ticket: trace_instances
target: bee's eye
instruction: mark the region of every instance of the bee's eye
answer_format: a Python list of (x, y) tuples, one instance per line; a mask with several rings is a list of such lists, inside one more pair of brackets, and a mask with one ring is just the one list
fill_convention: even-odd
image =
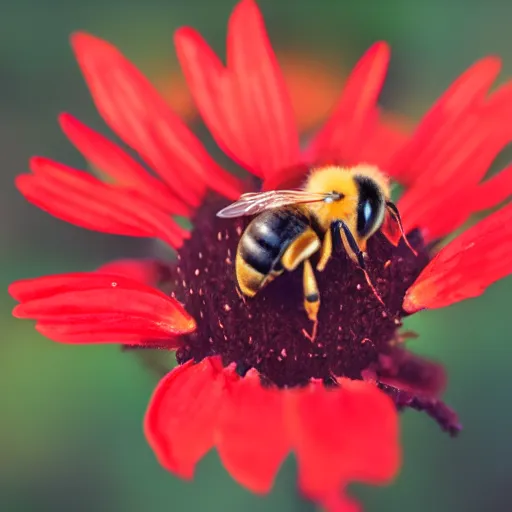
[(373, 208), (369, 200), (364, 201), (363, 210), (363, 214), (365, 223), (369, 223), (372, 217)]
[(379, 190), (372, 180), (360, 178), (357, 181), (359, 188), (359, 200), (357, 208), (357, 231), (360, 237), (368, 237), (377, 229), (382, 221), (383, 215), (383, 201)]
[(373, 205), (370, 199), (360, 201), (358, 208), (357, 232), (362, 236), (367, 236), (372, 230), (374, 226), (376, 218), (374, 205)]

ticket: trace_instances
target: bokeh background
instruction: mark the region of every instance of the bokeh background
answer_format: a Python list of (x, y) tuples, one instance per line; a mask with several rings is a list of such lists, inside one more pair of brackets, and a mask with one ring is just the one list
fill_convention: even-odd
[[(85, 164), (59, 131), (55, 115), (66, 110), (104, 132), (68, 46), (68, 33), (83, 28), (116, 44), (150, 76), (172, 104), (199, 132), (203, 132), (182, 82), (172, 47), (172, 30), (185, 23), (198, 27), (219, 51), (223, 49), (226, 22), (235, 0), (15, 0), (0, 0), (0, 279), (2, 284), (0, 296), (0, 510), (8, 512), (73, 511), (234, 511), (242, 510), (309, 511), (315, 508), (295, 495), (295, 463), (291, 457), (279, 475), (275, 489), (267, 498), (256, 497), (238, 487), (223, 470), (214, 452), (201, 463), (193, 483), (179, 481), (160, 468), (142, 436), (141, 421), (156, 379), (133, 354), (122, 353), (116, 346), (77, 347), (54, 344), (35, 333), (30, 323), (16, 321), (9, 316), (13, 303), (4, 290), (13, 279), (63, 271), (90, 270), (105, 261), (119, 257), (147, 255), (155, 249), (150, 242), (102, 235), (69, 226), (26, 204), (12, 186), (15, 174), (26, 171), (29, 155), (42, 154), (79, 167)], [(460, 72), (481, 56), (500, 53), (504, 60), (503, 80), (512, 73), (512, 49), (510, 31), (512, 4), (496, 0), (430, 0), (351, 1), (347, 0), (259, 0), (292, 89), (299, 121), (309, 130), (330, 108), (350, 67), (373, 41), (384, 38), (392, 44), (393, 57), (381, 104), (401, 123), (412, 123)], [(446, 401), (458, 410), (465, 428), (459, 439), (452, 440), (425, 416), (411, 411), (402, 417), (405, 463), (397, 483), (387, 488), (352, 487), (369, 511), (508, 512), (512, 510), (512, 419), (510, 371), (512, 352), (510, 317), (512, 282), (509, 278), (491, 287), (484, 296), (440, 311), (423, 313), (406, 325), (422, 334), (410, 347), (445, 364), (451, 377)]]

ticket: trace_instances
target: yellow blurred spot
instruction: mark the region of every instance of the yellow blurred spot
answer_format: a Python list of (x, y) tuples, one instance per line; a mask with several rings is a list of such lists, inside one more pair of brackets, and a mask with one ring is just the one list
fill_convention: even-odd
[[(298, 128), (301, 133), (320, 126), (326, 119), (336, 104), (339, 98), (346, 80), (351, 70), (341, 65), (338, 59), (324, 57), (321, 59), (303, 52), (282, 51), (277, 53), (278, 58), (289, 92)], [(155, 74), (152, 80), (158, 90), (176, 114), (180, 116), (184, 121), (190, 123), (196, 118), (198, 112), (180, 68), (170, 69), (165, 73)], [(392, 127), (407, 132), (411, 131), (413, 124), (409, 119), (382, 112), (382, 119)]]
[(336, 103), (338, 99), (349, 71), (344, 69), (337, 61), (321, 60), (313, 56), (302, 53), (282, 53), (277, 54), (289, 92), (299, 131), (305, 131), (316, 127), (325, 119)]
[(380, 119), (382, 123), (386, 124), (388, 128), (395, 130), (404, 134), (411, 134), (417, 124), (414, 120), (403, 115), (402, 115), (381, 110), (381, 114)]
[(152, 80), (154, 84), (162, 96), (177, 115), (186, 122), (190, 122), (196, 117), (198, 113), (184, 77), (180, 69), (171, 69), (165, 74), (158, 76)]
[[(290, 95), (297, 124), (300, 131), (305, 131), (319, 125), (326, 117), (337, 101), (347, 74), (343, 71), (338, 62), (323, 60), (301, 53), (282, 52), (277, 55)], [(179, 69), (172, 69), (163, 74), (156, 74), (152, 81), (174, 112), (187, 122), (192, 122), (198, 113), (182, 73)]]

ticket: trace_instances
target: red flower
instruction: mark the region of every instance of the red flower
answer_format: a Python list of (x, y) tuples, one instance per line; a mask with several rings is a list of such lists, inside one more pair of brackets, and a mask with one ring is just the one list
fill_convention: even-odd
[[(162, 466), (187, 479), (201, 457), (215, 446), (227, 470), (238, 482), (257, 493), (268, 491), (283, 459), (293, 450), (298, 460), (300, 487), (304, 494), (333, 510), (353, 511), (358, 507), (343, 495), (344, 487), (353, 480), (379, 484), (393, 479), (400, 463), (396, 409), (407, 407), (423, 410), (453, 435), (460, 429), (455, 414), (439, 400), (445, 381), (441, 367), (408, 353), (402, 346), (406, 336), (398, 333), (402, 317), (423, 308), (441, 307), (482, 293), (493, 282), (512, 272), (512, 204), (496, 212), (435, 253), (432, 243), (460, 226), (474, 213), (496, 206), (512, 193), (512, 166), (484, 181), (489, 164), (511, 138), (512, 88), (509, 82), (489, 96), (489, 90), (500, 68), (497, 58), (479, 61), (454, 83), (408, 138), (380, 121), (377, 103), (390, 55), (386, 43), (376, 43), (356, 65), (331, 116), (305, 151), (301, 151), (288, 95), (258, 9), (252, 0), (241, 0), (230, 19), (225, 67), (199, 35), (189, 27), (178, 31), (175, 40), (179, 57), (197, 107), (220, 147), (271, 190), (302, 179), (309, 165), (329, 164), (354, 165), (364, 162), (374, 164), (408, 187), (398, 205), (416, 257), (387, 225), (368, 242), (369, 267), (384, 307), (366, 287), (363, 274), (343, 253), (334, 259), (318, 279), (323, 298), (318, 334), (314, 344), (300, 333), (308, 325), (301, 308), (301, 275), (286, 273), (251, 300), (244, 301), (236, 294), (233, 261), (243, 223), (216, 219), (215, 212), (242, 192), (242, 183), (217, 165), (182, 121), (169, 108), (138, 70), (109, 44), (90, 35), (75, 34), (72, 44), (99, 112), (116, 134), (141, 157), (154, 174), (116, 145), (65, 113), (59, 120), (65, 133), (86, 159), (110, 178), (108, 183), (40, 156), (31, 160), (32, 173), (17, 177), (17, 185), (26, 198), (51, 214), (84, 228), (123, 235), (159, 238), (178, 251), (178, 263), (126, 260), (107, 264), (96, 271), (51, 276), (12, 283), (9, 293), (21, 303), (13, 309), (15, 317), (36, 319), (36, 328), (45, 336), (62, 343), (114, 342), (132, 346), (176, 349), (179, 366), (162, 378), (150, 403), (145, 422), (145, 433)], [(191, 216), (196, 224), (191, 234), (172, 219), (174, 215)]]

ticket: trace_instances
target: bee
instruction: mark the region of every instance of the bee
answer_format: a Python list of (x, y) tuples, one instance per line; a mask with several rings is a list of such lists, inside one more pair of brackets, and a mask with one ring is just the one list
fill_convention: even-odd
[(252, 298), (265, 286), (284, 272), (295, 271), (302, 263), (303, 277), (304, 308), (313, 325), (312, 334), (305, 333), (313, 341), (316, 336), (320, 303), (320, 295), (311, 259), (317, 254), (316, 271), (321, 272), (325, 269), (335, 249), (344, 248), (351, 260), (361, 268), (371, 289), (380, 302), (384, 304), (371, 281), (365, 264), (367, 242), (382, 226), (387, 214), (398, 228), (399, 232), (414, 253), (404, 234), (399, 213), (390, 198), (390, 187), (388, 179), (378, 168), (368, 165), (360, 165), (353, 167), (326, 166), (312, 170), (303, 188), (299, 190), (278, 190), (243, 194), (240, 199), (218, 212), (217, 217), (230, 218), (256, 215), (242, 234), (237, 247), (235, 269), (238, 288), (244, 296)]

